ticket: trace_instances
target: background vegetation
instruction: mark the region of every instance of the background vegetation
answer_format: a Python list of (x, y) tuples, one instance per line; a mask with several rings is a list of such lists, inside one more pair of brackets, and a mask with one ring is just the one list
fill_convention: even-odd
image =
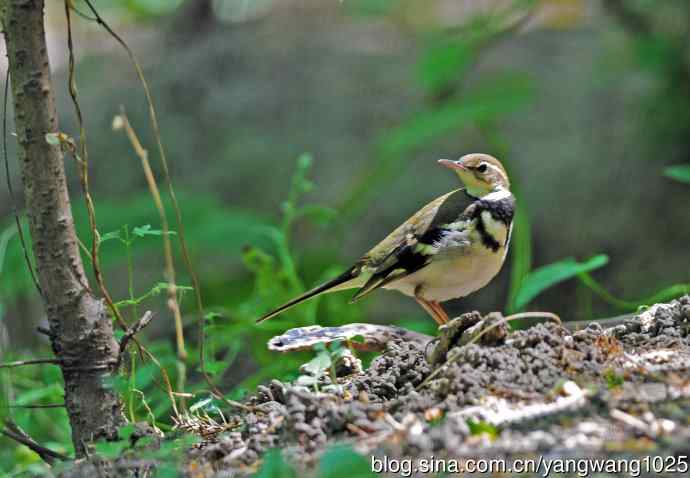
[[(551, 0), (482, 2), (353, 0), (327, 2), (127, 0), (95, 3), (136, 51), (153, 90), (189, 243), (207, 313), (205, 319), (207, 369), (230, 400), (270, 378), (293, 378), (308, 355), (277, 358), (266, 350), (266, 340), (292, 326), (363, 321), (394, 323), (430, 333), (433, 326), (413, 302), (383, 292), (350, 307), (347, 294), (329, 295), (257, 327), (254, 319), (291, 296), (339, 272), (424, 203), (456, 186), (456, 179), (435, 165), (435, 159), (483, 150), (503, 159), (511, 174), (520, 207), (509, 263), (490, 287), (450, 306), (451, 311), (545, 309), (576, 320), (610, 316), (687, 292), (690, 275), (687, 265), (690, 140), (690, 6), (685, 2)], [(91, 152), (91, 184), (102, 236), (101, 259), (111, 291), (124, 315), (133, 320), (149, 309), (156, 314), (143, 339), (173, 378), (175, 388), (195, 395), (188, 400), (212, 412), (222, 403), (207, 400), (209, 389), (199, 375), (192, 282), (179, 262), (178, 279), (188, 357), (181, 361), (175, 350), (174, 322), (166, 309), (160, 222), (136, 158), (123, 134), (110, 128), (123, 103), (146, 148), (155, 151), (142, 89), (123, 51), (87, 17), (74, 20), (78, 80)], [(51, 356), (47, 339), (35, 330), (42, 325), (42, 307), (24, 263), (7, 189), (0, 190), (0, 347), (3, 362)], [(0, 368), (1, 410), (42, 444), (63, 453), (72, 453), (59, 371), (52, 366)], [(122, 378), (113, 383), (125, 397), (128, 418), (170, 430), (170, 402), (158, 385), (158, 369), (133, 355)], [(72, 136), (79, 134), (68, 98), (64, 16), (59, 5), (49, 6), (47, 18), (61, 129)], [(0, 451), (2, 474), (44, 471), (38, 455), (10, 441)], [(73, 206), (81, 239), (88, 243), (89, 229), (74, 163), (69, 165)], [(9, 136), (10, 180), (18, 186), (14, 148)]]

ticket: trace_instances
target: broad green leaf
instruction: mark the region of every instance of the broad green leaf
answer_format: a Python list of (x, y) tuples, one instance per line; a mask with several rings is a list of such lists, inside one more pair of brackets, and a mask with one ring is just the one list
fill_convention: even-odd
[(296, 217), (305, 217), (311, 220), (315, 223), (324, 226), (329, 225), (339, 215), (335, 209), (313, 204), (311, 205), (307, 205), (300, 208), (296, 211)]
[(336, 444), (325, 451), (320, 460), (317, 474), (318, 478), (360, 478), (373, 477), (377, 476), (371, 469), (369, 461), (363, 456), (355, 452), (350, 445)]
[(96, 452), (106, 458), (117, 458), (129, 445), (129, 440), (120, 440), (122, 441), (103, 442), (99, 442), (95, 443)]
[(652, 305), (656, 303), (667, 302), (682, 295), (690, 293), (690, 283), (682, 284), (676, 284), (663, 288), (651, 296), (636, 300), (624, 300), (616, 297), (612, 294), (590, 275), (586, 271), (577, 275), (581, 282), (591, 290), (604, 301), (624, 311), (636, 311), (642, 306)]
[(100, 236), (100, 243), (102, 243), (111, 240), (116, 240), (114, 239), (120, 240), (121, 238), (119, 229), (115, 231), (112, 231), (104, 234)]
[(422, 145), (436, 138), (478, 122), (496, 118), (500, 116), (514, 111), (523, 106), (533, 95), (533, 87), (531, 81), (523, 75), (505, 75), (489, 81), (457, 100), (448, 102), (435, 109), (419, 112), (406, 122), (386, 135), (381, 145), (384, 155), (397, 155)]
[(182, 4), (183, 0), (127, 0), (125, 3), (125, 7), (131, 12), (144, 17), (149, 17), (153, 18), (170, 14), (172, 13)]
[(272, 449), (264, 455), (261, 468), (254, 478), (293, 478), (297, 475), (294, 470), (283, 458), (281, 450), (277, 449)]
[(464, 39), (449, 39), (445, 38), (428, 47), (422, 56), (419, 66), (419, 74), (421, 82), (428, 90), (439, 90), (451, 82), (461, 77), (465, 72), (467, 68), (474, 60), (476, 56), (476, 42)]
[(567, 258), (561, 261), (541, 267), (536, 269), (526, 276), (516, 294), (511, 310), (520, 310), (543, 291), (556, 284), (563, 281), (576, 276), (581, 273), (588, 272), (601, 267), (608, 263), (608, 257), (604, 254), (595, 256), (584, 262), (578, 262), (571, 258)]
[(688, 165), (680, 165), (672, 166), (665, 168), (663, 174), (667, 177), (674, 179), (678, 181), (686, 183), (690, 183), (690, 164)]
[(330, 354), (325, 351), (318, 353), (315, 358), (310, 361), (304, 365), (304, 370), (308, 373), (316, 377), (320, 375), (331, 366), (331, 361)]
[(477, 421), (473, 419), (466, 421), (472, 435), (481, 435), (485, 434), (489, 436), (492, 440), (496, 438), (500, 434), (496, 426), (484, 421)]
[(118, 429), (118, 435), (122, 441), (123, 440), (128, 441), (135, 430), (135, 425), (130, 423), (130, 424), (123, 426)]
[(205, 370), (208, 374), (212, 375), (216, 375), (224, 371), (230, 364), (224, 361), (206, 360), (204, 366), (205, 364)]
[(43, 400), (49, 398), (62, 397), (64, 393), (60, 384), (54, 383), (49, 385), (45, 385), (38, 388), (30, 389), (18, 394), (14, 402), (15, 405), (33, 405), (38, 404)]

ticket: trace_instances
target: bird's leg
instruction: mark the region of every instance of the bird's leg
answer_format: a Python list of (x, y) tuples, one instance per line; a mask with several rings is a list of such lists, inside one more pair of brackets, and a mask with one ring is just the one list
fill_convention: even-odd
[(430, 304), (443, 324), (447, 323), (449, 320), (449, 318), (447, 314), (438, 301), (431, 301)]
[[(418, 294), (419, 290), (415, 290), (415, 298), (418, 303), (439, 325), (443, 325), (445, 323), (442, 316), (439, 316), (438, 312), (433, 308), (433, 302), (428, 301), (423, 298)], [(446, 320), (447, 322), (447, 315)], [(416, 288), (419, 289), (419, 287)]]

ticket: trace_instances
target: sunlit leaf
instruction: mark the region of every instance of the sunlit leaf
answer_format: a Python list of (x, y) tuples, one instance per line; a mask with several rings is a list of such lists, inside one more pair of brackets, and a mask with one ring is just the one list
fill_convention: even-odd
[(378, 476), (371, 470), (369, 461), (363, 456), (355, 452), (351, 445), (342, 445), (338, 444), (333, 446), (326, 450), (320, 459), (317, 476), (320, 478), (364, 478)]
[(254, 478), (293, 478), (297, 475), (294, 470), (283, 458), (281, 450), (277, 449), (270, 449), (264, 456), (261, 468)]
[(690, 165), (678, 165), (665, 168), (663, 174), (667, 177), (674, 179), (678, 181), (686, 183), (690, 183)]
[[(145, 225), (132, 228), (132, 234), (138, 237), (151, 236), (159, 236), (163, 235), (163, 230), (152, 229), (152, 227), (149, 223)], [(177, 233), (174, 231), (168, 231), (168, 235), (174, 235)]]
[(101, 235), (100, 238), (100, 243), (116, 239), (119, 240), (121, 239), (120, 233), (122, 233), (118, 230), (114, 231), (112, 231)]
[(108, 441), (98, 442), (94, 444), (97, 453), (101, 455), (106, 458), (117, 458), (129, 445), (129, 440), (122, 440), (120, 441)]
[(572, 258), (567, 258), (561, 261), (541, 267), (536, 269), (526, 276), (515, 296), (511, 310), (520, 310), (543, 291), (556, 284), (563, 281), (576, 276), (581, 273), (588, 272), (601, 267), (608, 263), (608, 257), (605, 255), (597, 255), (584, 262), (578, 262)]
[(497, 427), (485, 421), (479, 421), (471, 419), (466, 422), (469, 428), (472, 435), (488, 435), (492, 439), (497, 438), (499, 434)]

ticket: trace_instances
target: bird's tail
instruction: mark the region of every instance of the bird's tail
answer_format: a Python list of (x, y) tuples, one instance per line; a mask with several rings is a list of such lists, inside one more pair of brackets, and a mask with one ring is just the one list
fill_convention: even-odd
[(354, 284), (350, 285), (347, 283), (359, 277), (358, 267), (354, 266), (342, 274), (296, 297), (272, 311), (255, 320), (257, 324), (276, 316), (298, 304), (308, 300), (316, 296), (326, 292), (332, 292), (338, 290), (345, 289), (358, 286)]

